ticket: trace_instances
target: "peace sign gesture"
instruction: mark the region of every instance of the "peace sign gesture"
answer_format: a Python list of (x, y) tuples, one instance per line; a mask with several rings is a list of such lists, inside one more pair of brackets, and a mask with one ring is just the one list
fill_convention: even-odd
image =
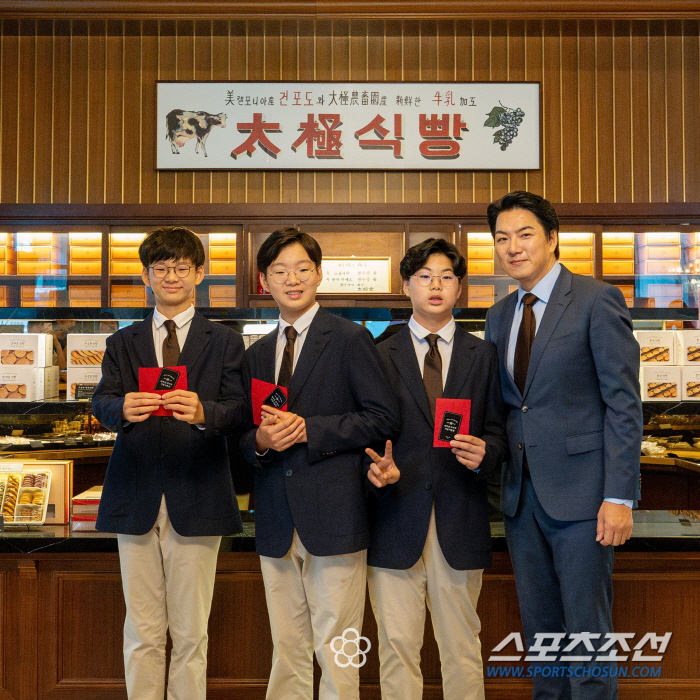
[(367, 476), (371, 483), (377, 487), (381, 488), (388, 484), (396, 483), (400, 476), (400, 472), (393, 460), (392, 451), (392, 443), (387, 439), (384, 456), (380, 457), (377, 452), (370, 448), (366, 448), (366, 453), (371, 457), (373, 461)]

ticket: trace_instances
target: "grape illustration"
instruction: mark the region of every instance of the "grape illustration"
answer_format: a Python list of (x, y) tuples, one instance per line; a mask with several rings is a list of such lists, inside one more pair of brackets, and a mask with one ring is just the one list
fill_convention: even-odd
[(505, 107), (499, 102), (499, 106), (494, 107), (488, 115), (489, 118), (485, 121), (484, 126), (494, 128), (501, 127), (498, 131), (494, 132), (494, 143), (500, 144), (500, 150), (504, 151), (512, 142), (518, 133), (518, 127), (522, 122), (525, 114), (521, 108), (511, 108)]

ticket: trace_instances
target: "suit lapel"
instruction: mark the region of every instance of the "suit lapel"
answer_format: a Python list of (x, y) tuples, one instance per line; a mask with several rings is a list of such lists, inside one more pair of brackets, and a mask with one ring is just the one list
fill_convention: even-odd
[(276, 346), (277, 346), (278, 328), (259, 340), (256, 344), (259, 354), (257, 362), (258, 371), (259, 375), (254, 378), (274, 384), (275, 380)]
[(182, 348), (178, 363), (185, 366), (189, 369), (193, 367), (199, 357), (211, 338), (211, 330), (210, 323), (200, 314), (196, 312), (191, 321), (184, 347)]
[(430, 425), (434, 423), (414, 347), (410, 329), (407, 324), (393, 338), (387, 341), (392, 351), (391, 358), (411, 394)]
[[(321, 307), (316, 313), (308, 330), (307, 335), (296, 363), (288, 391), (288, 408), (291, 410), (301, 391), (310, 373), (330, 339), (332, 331), (327, 312)], [(333, 387), (329, 386), (329, 392)]]
[(450, 365), (443, 395), (447, 398), (457, 398), (466, 381), (474, 361), (474, 356), (470, 351), (476, 344), (476, 339), (457, 325), (455, 330)]
[(572, 273), (562, 266), (560, 274), (554, 286), (532, 346), (525, 388), (523, 398), (527, 393), (547, 344), (560, 319), (571, 300), (571, 291)]
[[(133, 333), (132, 342), (133, 348), (137, 361), (137, 367), (158, 367), (158, 362), (156, 357), (153, 333), (153, 314), (150, 314), (145, 320), (132, 325)], [(138, 370), (135, 375), (138, 376)]]

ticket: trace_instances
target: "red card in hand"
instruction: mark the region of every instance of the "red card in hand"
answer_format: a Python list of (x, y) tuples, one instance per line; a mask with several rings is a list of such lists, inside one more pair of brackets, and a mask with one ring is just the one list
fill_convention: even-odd
[(253, 417), (255, 425), (260, 425), (262, 409), (262, 405), (269, 405), (282, 411), (287, 411), (287, 388), (253, 378), (251, 379), (251, 397)]
[(453, 399), (437, 398), (436, 403), (436, 410), (434, 436), (433, 447), (450, 447), (450, 440), (454, 439), (455, 434), (465, 435), (469, 433), (469, 428), (471, 400), (465, 399)]
[[(187, 390), (187, 381), (186, 366), (139, 368), (139, 392), (155, 393), (161, 395), (177, 389)], [(161, 406), (150, 415), (152, 416), (172, 416), (173, 412)]]

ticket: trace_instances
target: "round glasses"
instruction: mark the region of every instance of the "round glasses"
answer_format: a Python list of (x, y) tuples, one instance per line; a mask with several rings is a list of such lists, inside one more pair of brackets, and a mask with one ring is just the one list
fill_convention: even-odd
[(149, 266), (156, 278), (163, 278), (167, 276), (169, 270), (174, 270), (176, 275), (181, 278), (187, 277), (193, 266), (183, 264), (179, 264), (176, 266), (168, 266), (159, 264), (154, 266)]
[(305, 282), (309, 280), (314, 269), (313, 267), (301, 267), (294, 270), (276, 270), (267, 274), (266, 277), (274, 283), (279, 285), (286, 284), (290, 274), (293, 273), (299, 282)]
[(418, 273), (412, 276), (417, 279), (418, 283), (422, 286), (427, 287), (431, 285), (434, 278), (438, 278), (443, 287), (450, 287), (456, 284), (458, 277), (453, 274), (445, 273), (441, 275), (430, 275), (426, 273)]

